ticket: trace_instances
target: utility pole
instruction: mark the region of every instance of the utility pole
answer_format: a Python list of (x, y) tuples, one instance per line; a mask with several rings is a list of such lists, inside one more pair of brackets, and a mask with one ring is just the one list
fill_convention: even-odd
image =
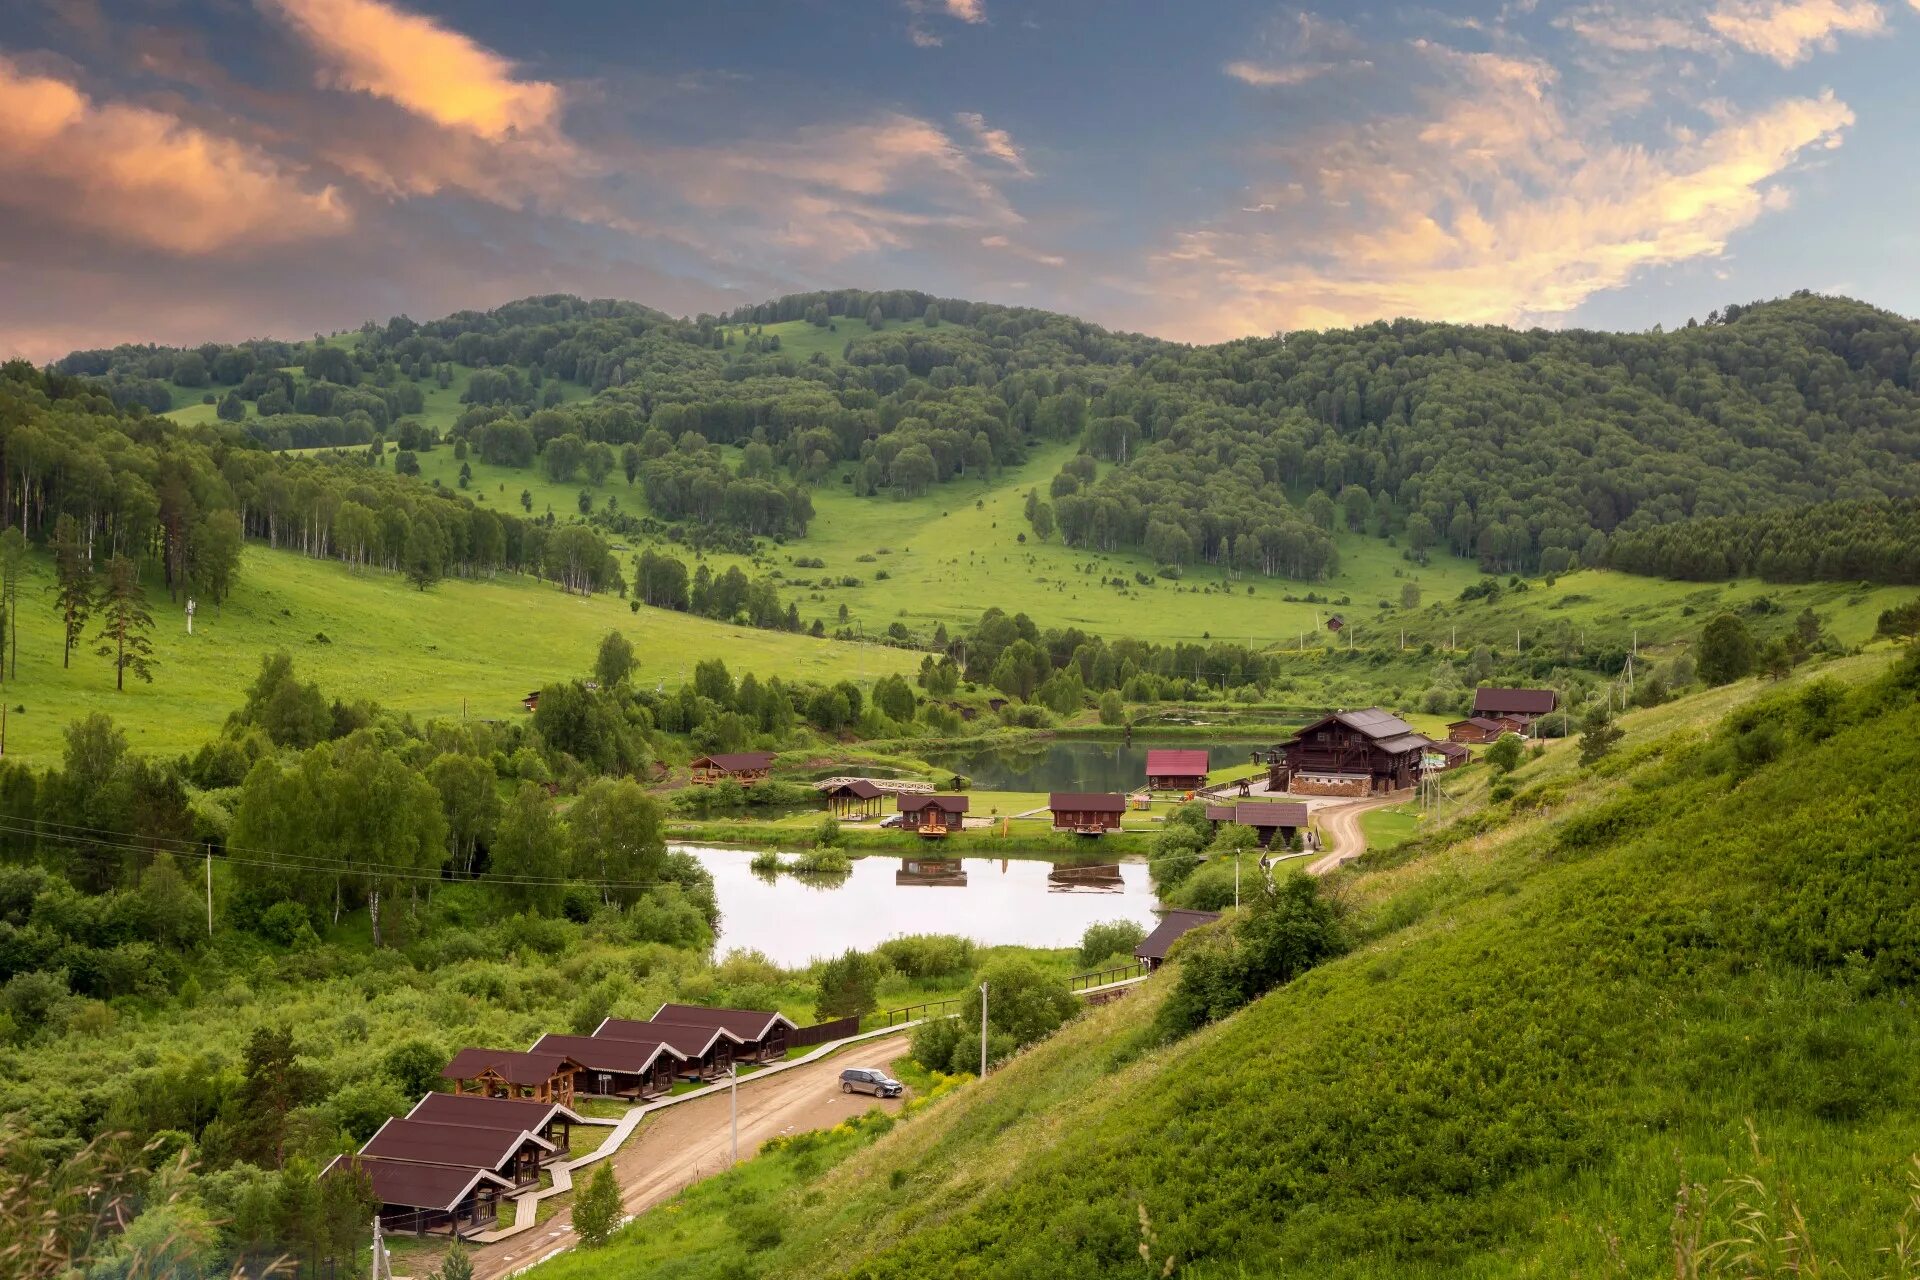
[(213, 906), (211, 876), (211, 851), (209, 847), (206, 853), (205, 866), (206, 897), (208, 933), (210, 939), (213, 934)]
[(1237, 847), (1234, 854), (1235, 862), (1235, 907), (1237, 911), (1241, 905), (1240, 872), (1241, 852)]
[(391, 1262), (384, 1244), (380, 1221), (377, 1214), (373, 1223), (371, 1280), (392, 1280)]
[(731, 1118), (731, 1164), (738, 1165), (738, 1122), (737, 1099), (737, 1062), (729, 1062), (729, 1090)]
[(983, 1081), (987, 1076), (988, 1036), (988, 1020), (987, 1016), (988, 1000), (988, 990), (987, 983), (983, 980), (981, 988), (982, 1001), (981, 1022), (981, 1043), (980, 1076)]

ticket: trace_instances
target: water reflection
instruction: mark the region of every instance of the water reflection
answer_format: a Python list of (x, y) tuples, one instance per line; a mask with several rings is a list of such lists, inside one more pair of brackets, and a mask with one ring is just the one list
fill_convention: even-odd
[(1013, 859), (908, 857), (857, 858), (849, 874), (829, 880), (781, 875), (768, 882), (752, 873), (750, 851), (686, 846), (713, 875), (722, 915), (719, 952), (735, 947), (757, 949), (784, 966), (798, 966), (854, 948), (869, 949), (888, 938), (913, 933), (954, 933), (988, 945), (1018, 944), (1049, 947), (1076, 946), (1089, 923), (1126, 918), (1153, 928), (1155, 899), (1144, 863), (1092, 864)]
[(1224, 738), (1217, 740), (1195, 739), (1150, 743), (1142, 737), (1128, 743), (1066, 739), (1017, 747), (930, 755), (928, 760), (939, 768), (968, 777), (977, 790), (1125, 792), (1144, 784), (1146, 754), (1151, 746), (1207, 748), (1213, 769), (1247, 763), (1255, 752), (1271, 748), (1271, 740)]

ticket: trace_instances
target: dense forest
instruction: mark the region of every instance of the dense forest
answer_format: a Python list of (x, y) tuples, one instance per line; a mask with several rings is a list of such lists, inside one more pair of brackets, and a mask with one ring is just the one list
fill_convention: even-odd
[(1920, 582), (1920, 501), (1864, 499), (1827, 503), (1740, 516), (1705, 517), (1622, 534), (1608, 547), (1608, 566), (1637, 574), (1685, 580), (1707, 581), (1753, 575), (1772, 582), (1849, 581), (1901, 584)]
[[(57, 370), (91, 377), (120, 404), (158, 407), (176, 386), (227, 386), (220, 410), (262, 441), (361, 444), (404, 429), (425, 381), (447, 385), (455, 364), (473, 369), (451, 437), (490, 462), (542, 467), (556, 480), (624, 468), (660, 520), (750, 536), (802, 537), (813, 512), (806, 493), (845, 465), (856, 494), (901, 496), (1019, 460), (1029, 440), (1071, 440), (1084, 450), (1028, 508), (1037, 534), (1093, 549), (1136, 548), (1170, 567), (1199, 563), (1311, 580), (1337, 565), (1329, 534), (1342, 525), (1396, 538), (1414, 559), (1440, 545), (1479, 559), (1488, 572), (1548, 572), (1605, 562), (1609, 541), (1680, 521), (1920, 494), (1920, 326), (1857, 302), (1809, 295), (1726, 309), (1671, 333), (1544, 332), (1406, 321), (1189, 348), (1106, 331), (1068, 317), (905, 292), (800, 294), (722, 317), (676, 320), (635, 304), (545, 296), (419, 325), (404, 317), (363, 327), (350, 344), (262, 342), (174, 351), (131, 347), (74, 353)], [(819, 348), (802, 360), (755, 327), (791, 321), (848, 333), (837, 359)], [(1818, 567), (1848, 558), (1834, 552), (1791, 557)], [(743, 446), (738, 467), (713, 446)], [(595, 394), (568, 402), (563, 383)]]

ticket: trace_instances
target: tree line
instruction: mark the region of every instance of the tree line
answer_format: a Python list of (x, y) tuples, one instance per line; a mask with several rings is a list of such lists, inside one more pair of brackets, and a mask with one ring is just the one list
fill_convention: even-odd
[(1786, 510), (1694, 519), (1617, 535), (1608, 546), (1607, 566), (1641, 575), (1703, 582), (1752, 575), (1771, 582), (1864, 581), (1879, 584), (1920, 583), (1920, 500), (1870, 498), (1814, 504)]

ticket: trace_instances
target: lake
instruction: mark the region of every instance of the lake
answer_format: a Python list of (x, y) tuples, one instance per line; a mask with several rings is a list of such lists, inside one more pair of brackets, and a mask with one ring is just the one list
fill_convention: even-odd
[(716, 955), (735, 947), (759, 950), (781, 966), (796, 967), (855, 948), (866, 950), (894, 936), (919, 933), (958, 934), (985, 945), (1075, 946), (1091, 923), (1125, 918), (1153, 928), (1156, 902), (1145, 863), (1090, 865), (1027, 859), (951, 858), (873, 855), (855, 859), (850, 875), (821, 882), (782, 874), (770, 882), (751, 871), (752, 851), (676, 845), (697, 857), (713, 876), (722, 917)]
[(1144, 784), (1147, 750), (1165, 747), (1207, 748), (1214, 768), (1246, 763), (1253, 751), (1270, 749), (1276, 739), (1193, 739), (1151, 742), (1137, 736), (1133, 742), (1054, 739), (1029, 749), (991, 749), (930, 755), (927, 760), (939, 768), (967, 776), (975, 789), (1024, 792), (1070, 791), (1089, 792), (1127, 792)]

